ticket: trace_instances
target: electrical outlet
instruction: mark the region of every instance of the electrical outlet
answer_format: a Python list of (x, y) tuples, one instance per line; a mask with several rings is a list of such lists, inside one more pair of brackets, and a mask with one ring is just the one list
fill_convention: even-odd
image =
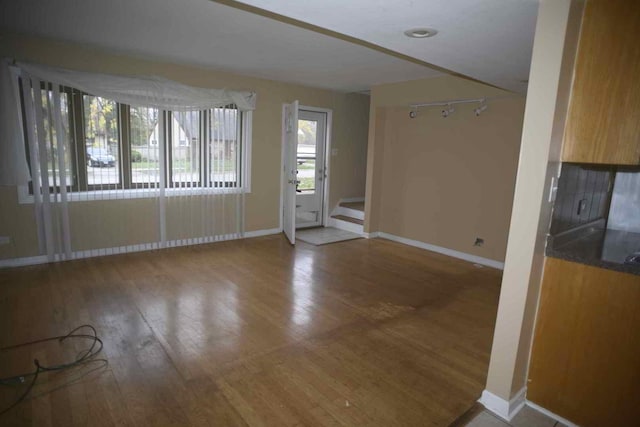
[(8, 244), (11, 243), (11, 238), (8, 236), (0, 236), (0, 245)]
[(587, 199), (581, 199), (578, 204), (577, 210), (576, 214), (579, 216), (583, 213), (587, 206)]
[(473, 245), (475, 246), (482, 247), (484, 243), (484, 239), (482, 238), (476, 238), (474, 243)]

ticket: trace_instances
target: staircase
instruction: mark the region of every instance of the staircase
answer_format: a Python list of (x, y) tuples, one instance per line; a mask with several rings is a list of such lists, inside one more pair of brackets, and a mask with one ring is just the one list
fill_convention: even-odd
[(331, 214), (331, 218), (329, 220), (329, 226), (359, 234), (363, 234), (364, 214), (364, 200), (360, 201), (341, 201)]

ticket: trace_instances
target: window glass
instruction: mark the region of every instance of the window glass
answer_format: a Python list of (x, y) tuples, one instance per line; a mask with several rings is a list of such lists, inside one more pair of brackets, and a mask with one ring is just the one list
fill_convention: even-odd
[(208, 151), (208, 173), (210, 181), (214, 187), (233, 187), (238, 185), (237, 178), (239, 167), (239, 125), (238, 112), (235, 107), (224, 107), (210, 110), (210, 137)]
[(162, 135), (160, 125), (159, 116), (159, 112), (156, 108), (140, 107), (130, 107), (130, 129), (131, 167), (131, 181), (135, 184), (147, 184), (153, 186), (160, 182), (160, 147)]
[(316, 174), (316, 153), (317, 131), (317, 121), (300, 119), (298, 123), (297, 165), (297, 178), (299, 183), (296, 189), (306, 194), (312, 194), (315, 192)]
[(172, 139), (171, 150), (172, 181), (176, 187), (182, 186), (193, 185), (200, 182), (200, 112), (173, 112), (171, 116), (171, 135)]
[(88, 95), (83, 95), (84, 123), (84, 137), (86, 150), (87, 168), (87, 185), (92, 186), (97, 186), (113, 184), (120, 184), (120, 148), (118, 122), (118, 106), (114, 101), (99, 97)]
[[(59, 153), (64, 152), (64, 159), (65, 177), (67, 186), (71, 186), (74, 181), (72, 162), (72, 156), (73, 152), (69, 143), (69, 139), (62, 135), (58, 136), (55, 121), (53, 93), (49, 90), (41, 90), (42, 102), (42, 111), (44, 123), (46, 149), (48, 154), (47, 172), (49, 177), (49, 182), (53, 182), (55, 187), (60, 186), (59, 159)], [(64, 131), (67, 136), (69, 135), (69, 107), (67, 93), (61, 93), (60, 98), (62, 122), (62, 126)], [(64, 141), (65, 146), (61, 147), (58, 145)]]

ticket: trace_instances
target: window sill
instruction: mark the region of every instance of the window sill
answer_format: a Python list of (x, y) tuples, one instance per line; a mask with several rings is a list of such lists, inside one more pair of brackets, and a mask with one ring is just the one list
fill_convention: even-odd
[[(70, 202), (117, 200), (136, 199), (159, 198), (161, 191), (157, 188), (135, 189), (99, 190), (68, 193), (66, 198)], [(233, 194), (247, 194), (251, 193), (250, 189), (244, 188), (168, 188), (164, 190), (165, 197), (176, 197), (210, 195)], [(28, 187), (21, 185), (18, 189), (18, 200), (19, 204), (34, 204), (34, 196), (29, 193)]]

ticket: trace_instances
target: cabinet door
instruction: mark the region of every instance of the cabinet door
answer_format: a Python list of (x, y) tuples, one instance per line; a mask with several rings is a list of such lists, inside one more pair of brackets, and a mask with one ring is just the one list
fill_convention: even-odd
[(640, 42), (637, 35), (640, 24), (640, 0), (588, 0), (585, 6), (575, 67), (572, 92), (564, 135), (563, 160), (572, 162), (622, 164), (640, 164)]
[(638, 413), (640, 406), (640, 276), (612, 271), (551, 258), (546, 258), (530, 366), (527, 399), (581, 426), (625, 426), (638, 425)]

